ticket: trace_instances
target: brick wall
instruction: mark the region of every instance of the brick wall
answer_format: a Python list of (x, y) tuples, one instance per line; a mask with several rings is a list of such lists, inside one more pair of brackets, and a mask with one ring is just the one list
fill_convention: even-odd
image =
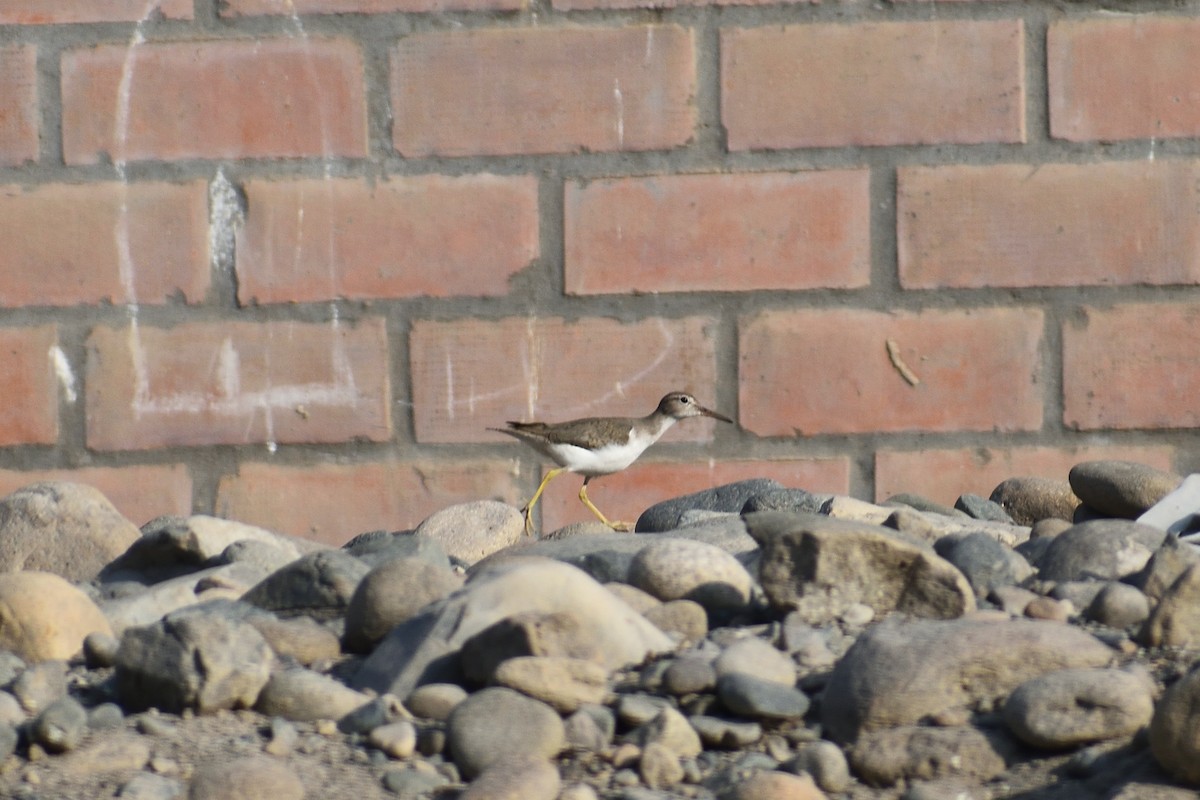
[[(49, 476), (93, 482), (138, 524), (160, 513), (217, 513), (337, 543), (369, 528), (401, 529), (453, 501), (492, 497), (520, 504), (539, 480), (543, 462), (487, 427), (507, 420), (647, 412), (667, 389), (686, 388), (739, 422), (682, 424), (630, 471), (595, 483), (592, 498), (613, 516), (627, 518), (660, 498), (758, 474), (810, 489), (879, 497), (907, 489), (945, 501), (1019, 473), (1060, 477), (1081, 458), (1127, 457), (1186, 472), (1200, 464), (1200, 19), (1176, 2), (1136, 2), (1115, 16), (1100, 2), (795, 2), (654, 0), (27, 0), (0, 4), (0, 336), (5, 390), (0, 412), (0, 492)], [(565, 477), (546, 493), (547, 526), (587, 517)]]

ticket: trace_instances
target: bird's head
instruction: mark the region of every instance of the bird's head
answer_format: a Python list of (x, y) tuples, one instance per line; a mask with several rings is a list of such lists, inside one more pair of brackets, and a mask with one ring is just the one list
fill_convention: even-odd
[(719, 413), (700, 405), (693, 396), (687, 393), (678, 391), (669, 393), (662, 398), (658, 406), (657, 413), (678, 420), (697, 416), (710, 417), (728, 423), (732, 423), (731, 419)]

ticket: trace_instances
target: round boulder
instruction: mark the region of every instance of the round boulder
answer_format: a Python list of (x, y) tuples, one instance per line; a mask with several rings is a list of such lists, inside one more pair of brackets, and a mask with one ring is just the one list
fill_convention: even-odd
[(94, 633), (112, 634), (109, 624), (101, 611), (84, 593), (58, 575), (45, 572), (17, 572), (0, 575), (0, 650), (9, 650), (27, 662), (69, 659), (81, 651), (85, 637)]

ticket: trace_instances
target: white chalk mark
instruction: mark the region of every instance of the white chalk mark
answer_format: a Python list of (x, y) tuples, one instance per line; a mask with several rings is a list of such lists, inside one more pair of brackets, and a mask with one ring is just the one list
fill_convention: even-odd
[(624, 139), (624, 108), (623, 95), (620, 88), (619, 78), (615, 78), (613, 91), (615, 104), (616, 116), (616, 131), (618, 147), (623, 149)]
[(76, 378), (71, 368), (69, 360), (63, 350), (57, 345), (53, 345), (49, 350), (49, 356), (65, 398), (68, 403), (74, 404), (78, 397), (76, 387)]
[(244, 221), (244, 213), (235, 188), (226, 176), (223, 167), (218, 167), (216, 174), (209, 184), (209, 248), (211, 265), (215, 270), (231, 273), (234, 268), (234, 255), (237, 229)]
[(646, 37), (644, 55), (644, 61), (643, 66), (648, 67), (651, 63), (654, 45), (654, 26), (646, 26)]
[(1148, 156), (1148, 160), (1152, 163), (1155, 159), (1156, 138), (1151, 136), (1150, 143), (1150, 147)]

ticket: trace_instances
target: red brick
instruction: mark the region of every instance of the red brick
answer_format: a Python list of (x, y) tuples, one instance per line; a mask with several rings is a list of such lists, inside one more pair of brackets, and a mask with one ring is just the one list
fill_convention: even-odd
[(731, 150), (860, 145), (1003, 142), (1025, 141), (1024, 104), (1023, 26), (1020, 20), (998, 21), (951, 21), (797, 25), (724, 30), (721, 37), (721, 80), (722, 114)]
[(567, 184), (565, 193), (566, 291), (572, 294), (693, 291), (746, 291), (764, 289), (856, 288), (869, 284), (870, 254), (869, 172), (865, 170), (834, 170), (817, 172), (655, 176)]
[(42, 0), (14, 0), (0, 5), (0, 24), (23, 24), (28, 25), (102, 22), (141, 21), (160, 16), (167, 19), (193, 19), (193, 0), (158, 0), (152, 3), (142, 0)]
[(221, 15), (228, 17), (261, 15), (334, 14), (348, 13), (373, 14), (396, 12), (410, 13), (456, 11), (520, 10), (527, 7), (525, 0), (226, 0), (221, 6)]
[(101, 491), (123, 515), (139, 526), (161, 515), (190, 515), (193, 510), (192, 500), (193, 484), (187, 468), (179, 464), (169, 465), (140, 465), (120, 467), (93, 467), (40, 470), (0, 470), (0, 496), (9, 494), (24, 486), (41, 481), (68, 481), (90, 485)]
[(1200, 304), (1132, 304), (1107, 309), (1085, 308), (1063, 324), (1063, 386), (1064, 422), (1072, 428), (1087, 429), (1190, 428), (1200, 425), (1200, 410), (1195, 401), (1200, 394)]
[(39, 152), (39, 115), (37, 83), (37, 49), (30, 45), (13, 45), (0, 48), (0, 165), (17, 165), (29, 160), (36, 160)]
[[(673, 390), (692, 390), (705, 405), (712, 405), (712, 388), (716, 383), (715, 323), (707, 318), (657, 319), (628, 324), (609, 319), (589, 318), (570, 323), (561, 319), (529, 317), (493, 321), (466, 319), (449, 322), (417, 321), (410, 335), (414, 427), (417, 439), (423, 442), (513, 442), (509, 437), (486, 431), (486, 427), (503, 427), (506, 420), (534, 420), (557, 421), (589, 416), (641, 416), (651, 412), (663, 394)], [(669, 431), (667, 440), (707, 441), (711, 438), (714, 420), (692, 420)]]
[(1185, 137), (1200, 136), (1200, 110), (1194, 101), (1200, 92), (1200, 50), (1195, 46), (1200, 33), (1200, 20), (1171, 17), (1135, 15), (1109, 20), (1093, 19), (1056, 22), (1049, 27), (1047, 38), (1048, 82), (1051, 136), (1074, 141)]
[(989, 497), (994, 488), (1006, 479), (1020, 476), (1066, 480), (1072, 466), (1084, 461), (1103, 459), (1129, 460), (1166, 470), (1173, 470), (1172, 461), (1175, 448), (1168, 446), (1083, 446), (1058, 448), (1046, 446), (986, 447), (955, 449), (924, 449), (916, 451), (881, 450), (875, 454), (875, 498), (880, 501), (902, 492), (916, 493), (945, 504), (953, 504), (961, 494), (969, 493)]
[(31, 444), (56, 444), (59, 435), (58, 412), (58, 382), (55, 371), (53, 349), (57, 347), (57, 328), (51, 324), (37, 327), (0, 329), (0, 357), (4, 365), (4, 401), (0, 406), (0, 446)]
[[(772, 478), (787, 486), (822, 492), (845, 494), (849, 488), (849, 460), (843, 457), (785, 460), (710, 460), (697, 462), (673, 462), (639, 461), (623, 472), (593, 480), (588, 487), (588, 496), (610, 520), (634, 522), (647, 507), (664, 500), (732, 482), (753, 478)], [(552, 481), (538, 504), (543, 521), (542, 531), (549, 532), (572, 522), (596, 519), (577, 499), (582, 477), (564, 474)], [(518, 505), (523, 504), (533, 492), (534, 486)]]
[(417, 34), (402, 39), (393, 51), (391, 68), (394, 147), (406, 156), (632, 151), (672, 148), (689, 142), (695, 130), (695, 75), (693, 31), (674, 25), (643, 25), (620, 28), (563, 28), (479, 30)]
[(1200, 279), (1200, 171), (1195, 161), (1139, 161), (1092, 164), (1070, 164), (915, 167), (899, 169), (897, 228), (900, 281), (904, 288), (1058, 286), (1198, 283)]
[(133, 450), (182, 445), (345, 442), (360, 439), (382, 442), (391, 436), (388, 348), (384, 323), (377, 318), (354, 323), (235, 322), (187, 323), (166, 329), (137, 326), (94, 328), (87, 344), (87, 446), (103, 450)]
[[(778, 4), (773, 0), (552, 0), (552, 5), (555, 10), (566, 11), (588, 9), (621, 9), (644, 8), (662, 9), (713, 6), (761, 6)], [(790, 5), (817, 5), (821, 0), (782, 0), (782, 3)]]
[(362, 57), (355, 44), (346, 40), (307, 37), (248, 41), (202, 41), (100, 46), (64, 52), (62, 63), (63, 142), (65, 160), (71, 164), (100, 163), (104, 154), (116, 161), (284, 157), (361, 157), (367, 155), (366, 111)]
[(12, 185), (0, 186), (0, 264), (6, 279), (0, 283), (0, 306), (96, 304), (106, 300), (117, 303), (159, 303), (182, 292), (191, 301), (202, 299), (209, 285), (207, 188), (201, 181), (184, 184), (139, 183), (57, 184), (28, 188)]
[(237, 474), (220, 479), (216, 511), (219, 515), (338, 547), (364, 531), (411, 529), (432, 513), (455, 503), (495, 498), (518, 506), (517, 468), (513, 461), (480, 459), (448, 463), (426, 462), (390, 462), (341, 465), (325, 464), (290, 466), (260, 463), (242, 463)]
[(378, 182), (373, 187), (358, 179), (251, 181), (245, 187), (248, 203), (247, 222), (238, 237), (237, 262), (241, 302), (301, 302), (342, 297), (365, 299), (419, 296), (444, 297), (458, 295), (493, 296), (506, 294), (509, 279), (538, 256), (537, 182), (535, 178), (482, 175), (447, 177), (433, 175)]
[[(742, 427), (761, 436), (793, 436), (904, 431), (1004, 431), (1037, 430), (1042, 426), (1041, 345), (1044, 314), (1035, 310), (1005, 308), (967, 311), (927, 311), (919, 313), (885, 313), (857, 310), (768, 311), (743, 321), (740, 334), (739, 403)], [(894, 341), (901, 361), (921, 382), (911, 386), (889, 359), (887, 341)]]

